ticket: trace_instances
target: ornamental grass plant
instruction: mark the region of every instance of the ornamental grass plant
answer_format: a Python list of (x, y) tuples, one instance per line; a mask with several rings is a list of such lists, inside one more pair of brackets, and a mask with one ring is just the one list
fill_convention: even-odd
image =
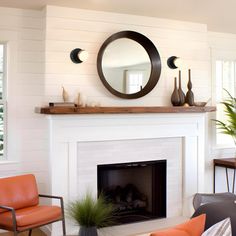
[(94, 227), (99, 228), (108, 226), (112, 224), (113, 222), (113, 212), (114, 208), (113, 208), (112, 204), (106, 202), (105, 198), (102, 194), (97, 198), (99, 199), (94, 199), (90, 193), (87, 193), (84, 198), (72, 202), (68, 205), (68, 209), (67, 211), (69, 216), (80, 226), (88, 228), (90, 227)]

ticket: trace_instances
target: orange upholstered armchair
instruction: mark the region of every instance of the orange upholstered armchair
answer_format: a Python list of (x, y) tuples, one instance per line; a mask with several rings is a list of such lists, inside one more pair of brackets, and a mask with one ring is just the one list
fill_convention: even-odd
[[(34, 175), (28, 174), (30, 175), (24, 175), (5, 178), (0, 178), (0, 229), (3, 229), (14, 232), (14, 236), (16, 236), (21, 232), (25, 231), (29, 231), (29, 236), (31, 235), (32, 229), (48, 224), (58, 221), (62, 221), (63, 235), (66, 235), (64, 212), (63, 201), (62, 197), (43, 195), (38, 194), (38, 191), (36, 181)], [(62, 207), (54, 206), (39, 205), (39, 197), (54, 198), (59, 199)]]

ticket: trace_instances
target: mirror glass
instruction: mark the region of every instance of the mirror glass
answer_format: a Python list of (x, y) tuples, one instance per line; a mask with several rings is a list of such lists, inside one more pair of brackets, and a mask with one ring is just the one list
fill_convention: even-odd
[(121, 31), (112, 35), (104, 41), (98, 53), (97, 60), (97, 66), (98, 74), (103, 84), (112, 94), (121, 98), (130, 99), (135, 99), (146, 95), (155, 87), (160, 77), (161, 71), (161, 62), (159, 53), (155, 46), (149, 38), (135, 31)]
[(142, 90), (146, 85), (149, 79), (151, 72), (151, 62), (149, 57), (146, 51), (142, 45), (131, 39), (125, 38), (120, 38), (110, 43), (106, 48), (103, 55), (102, 62), (102, 69), (107, 82), (114, 89), (121, 93), (130, 94), (136, 93)]

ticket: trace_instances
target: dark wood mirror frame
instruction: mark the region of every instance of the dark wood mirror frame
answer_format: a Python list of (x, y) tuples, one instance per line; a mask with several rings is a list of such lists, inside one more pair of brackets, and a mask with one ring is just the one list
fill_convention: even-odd
[[(106, 40), (105, 41), (101, 47), (98, 53), (97, 62), (97, 67), (98, 73), (103, 84), (112, 94), (117, 96), (121, 98), (130, 99), (140, 98), (140, 97), (144, 96), (150, 92), (156, 85), (159, 79), (161, 72), (161, 63), (160, 56), (155, 46), (150, 39), (149, 39), (145, 36), (137, 32), (133, 31), (122, 31), (112, 35)], [(107, 81), (104, 75), (102, 67), (102, 61), (104, 52), (106, 48), (109, 44), (115, 40), (119, 39), (121, 38), (127, 38), (135, 41), (141, 45), (143, 46), (149, 56), (151, 64), (151, 71), (149, 79), (147, 83), (143, 89), (136, 93), (128, 94), (122, 93), (116, 90), (112, 87), (110, 85)]]

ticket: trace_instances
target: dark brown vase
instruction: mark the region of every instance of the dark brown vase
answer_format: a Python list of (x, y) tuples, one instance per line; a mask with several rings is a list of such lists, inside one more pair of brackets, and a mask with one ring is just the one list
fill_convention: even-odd
[(194, 95), (192, 91), (191, 92), (192, 88), (191, 75), (191, 71), (189, 68), (189, 80), (187, 85), (188, 89), (187, 93), (186, 94), (185, 102), (188, 104), (190, 105), (188, 106), (194, 106)]
[(174, 81), (175, 79), (174, 86), (174, 90), (171, 96), (171, 102), (173, 106), (179, 106), (180, 104), (180, 100), (179, 93), (177, 87), (177, 78), (175, 77)]
[(179, 103), (180, 106), (184, 105), (185, 101), (185, 95), (182, 89), (181, 82), (181, 71), (179, 71), (179, 86), (178, 90), (180, 102)]
[(81, 226), (79, 232), (79, 236), (98, 236), (97, 232), (97, 228), (95, 227), (85, 227)]

